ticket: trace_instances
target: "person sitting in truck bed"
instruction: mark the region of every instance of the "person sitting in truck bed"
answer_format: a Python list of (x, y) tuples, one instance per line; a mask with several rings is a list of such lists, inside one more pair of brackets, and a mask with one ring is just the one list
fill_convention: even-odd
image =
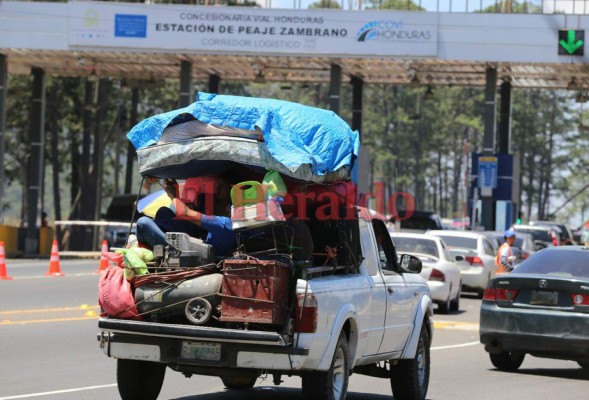
[(194, 237), (203, 237), (206, 232), (205, 242), (213, 247), (216, 256), (223, 256), (237, 247), (236, 237), (232, 229), (232, 222), (229, 216), (231, 203), (230, 196), (230, 186), (226, 177), (217, 176), (215, 184), (214, 195), (214, 215), (208, 215), (203, 212), (192, 208), (183, 201), (177, 197), (177, 183), (172, 180), (166, 180), (165, 188), (166, 192), (171, 199), (175, 212), (165, 206), (159, 209), (154, 219), (147, 217), (141, 217), (137, 223), (137, 238), (140, 243), (144, 243), (152, 247), (159, 244), (166, 245), (165, 232), (182, 232)]

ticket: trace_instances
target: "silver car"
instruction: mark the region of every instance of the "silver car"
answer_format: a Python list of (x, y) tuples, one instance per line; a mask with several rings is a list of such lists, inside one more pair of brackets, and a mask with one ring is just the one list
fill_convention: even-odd
[(462, 291), (475, 291), (481, 299), (488, 283), (495, 275), (496, 270), (495, 261), (496, 254), (490, 242), (486, 236), (480, 232), (468, 231), (428, 231), (425, 235), (432, 235), (442, 238), (449, 248), (451, 254), (459, 261), (458, 265), (461, 270), (462, 280)]
[(459, 307), (462, 281), (461, 280), (461, 272), (447, 248), (447, 246), (442, 239), (434, 236), (427, 236), (423, 234), (401, 233), (392, 233), (391, 236), (398, 254), (410, 254), (419, 258), (422, 262), (422, 269), (420, 275), (426, 280), (431, 292), (431, 298), (438, 306), (438, 311), (443, 314), (447, 314), (451, 311), (459, 311)]

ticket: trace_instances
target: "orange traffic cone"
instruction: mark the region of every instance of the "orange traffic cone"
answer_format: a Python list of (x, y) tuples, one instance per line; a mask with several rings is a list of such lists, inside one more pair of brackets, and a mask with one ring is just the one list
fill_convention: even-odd
[(0, 280), (12, 280), (13, 278), (7, 275), (6, 265), (5, 254), (4, 242), (0, 240)]
[(60, 262), (58, 248), (58, 244), (56, 240), (54, 240), (52, 244), (51, 256), (50, 261), (49, 268), (48, 272), (44, 275), (49, 276), (64, 276), (60, 269)]
[(109, 262), (107, 256), (106, 258), (106, 253), (109, 251), (108, 244), (107, 240), (103, 240), (100, 259), (99, 268), (95, 273), (99, 273), (103, 271), (109, 266)]

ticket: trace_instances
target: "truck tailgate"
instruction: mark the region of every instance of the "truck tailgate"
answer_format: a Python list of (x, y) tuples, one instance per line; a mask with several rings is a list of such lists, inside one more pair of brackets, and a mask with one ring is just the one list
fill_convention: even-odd
[(290, 346), (280, 334), (274, 332), (235, 330), (231, 329), (193, 326), (101, 318), (98, 325), (99, 329), (98, 339), (105, 353), (111, 357), (171, 363), (233, 367), (238, 366), (238, 356), (240, 352), (261, 353), (287, 356), (307, 356), (309, 351), (307, 348), (299, 348)]

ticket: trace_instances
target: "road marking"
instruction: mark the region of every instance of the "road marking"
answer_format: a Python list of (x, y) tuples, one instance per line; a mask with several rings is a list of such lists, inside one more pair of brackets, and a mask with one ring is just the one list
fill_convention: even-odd
[(83, 310), (87, 310), (98, 309), (99, 305), (91, 306), (84, 304), (77, 307), (66, 307), (60, 308), (38, 309), (20, 310), (16, 310), (0, 311), (0, 315), (21, 314), (34, 313), (57, 312), (68, 311)]
[(460, 344), (443, 346), (431, 347), (430, 350), (440, 350), (465, 347), (476, 345), (480, 345), (481, 343), (478, 341), (475, 342), (469, 342)]
[(464, 322), (452, 321), (434, 321), (434, 328), (437, 329), (463, 330), (468, 331), (479, 331), (479, 324), (477, 323)]
[(30, 320), (15, 321), (9, 320), (0, 320), (0, 326), (15, 325), (22, 325), (42, 323), (63, 322), (72, 321), (76, 321), (94, 319), (98, 319), (98, 316), (84, 316), (82, 317), (60, 318), (52, 319)]
[(92, 386), (70, 389), (47, 392), (36, 393), (21, 395), (12, 396), (4, 397), (0, 397), (0, 400), (8, 400), (23, 399), (27, 398), (44, 396), (58, 394), (69, 393), (90, 390), (101, 389), (105, 388), (116, 387), (116, 384), (110, 384), (106, 385), (96, 386)]
[[(37, 279), (41, 279), (54, 278), (44, 275), (36, 275), (34, 276), (17, 276), (13, 277), (14, 280), (18, 280)], [(96, 272), (91, 272), (89, 273), (78, 273), (68, 274), (63, 277), (73, 277), (92, 276), (97, 276), (100, 274)]]
[[(477, 323), (464, 322), (452, 321), (434, 321), (434, 329), (454, 330), (475, 331), (479, 331), (479, 324)], [(440, 350), (467, 347), (476, 345), (480, 345), (479, 340), (474, 342), (469, 342), (453, 345), (439, 346), (435, 347), (431, 347), (430, 350)]]

